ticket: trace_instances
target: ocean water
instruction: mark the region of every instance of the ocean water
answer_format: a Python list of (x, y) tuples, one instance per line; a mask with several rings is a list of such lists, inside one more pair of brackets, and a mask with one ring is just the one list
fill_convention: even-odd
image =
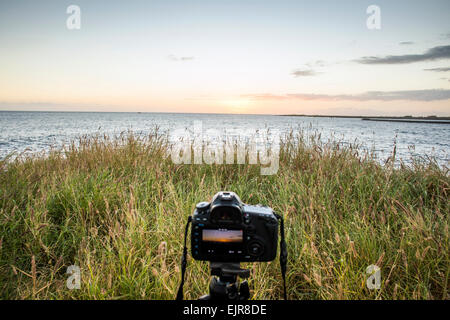
[(213, 128), (221, 131), (230, 129), (237, 133), (247, 130), (273, 130), (282, 134), (294, 130), (302, 130), (306, 132), (319, 132), (323, 141), (330, 139), (346, 143), (359, 144), (361, 149), (372, 150), (382, 162), (391, 155), (395, 143), (397, 159), (409, 164), (411, 157), (434, 157), (440, 165), (449, 167), (450, 139), (450, 124), (383, 122), (364, 121), (358, 118), (331, 118), (255, 115), (195, 114), (147, 113), (55, 112), (28, 112), (0, 111), (0, 159), (13, 152), (17, 154), (38, 152), (63, 145), (80, 136), (100, 133), (112, 136), (130, 130), (137, 134), (147, 134), (155, 130), (156, 125), (161, 132), (172, 132), (177, 129), (193, 129), (195, 121), (201, 121), (203, 132)]

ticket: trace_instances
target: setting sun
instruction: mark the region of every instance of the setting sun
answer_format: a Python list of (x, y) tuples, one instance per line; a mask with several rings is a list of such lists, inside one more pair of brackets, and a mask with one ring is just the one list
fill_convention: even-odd
[(236, 99), (232, 99), (222, 100), (218, 103), (222, 106), (226, 107), (228, 109), (223, 111), (225, 112), (223, 113), (244, 113), (249, 112), (250, 108), (255, 104), (251, 100), (242, 98), (238, 98)]

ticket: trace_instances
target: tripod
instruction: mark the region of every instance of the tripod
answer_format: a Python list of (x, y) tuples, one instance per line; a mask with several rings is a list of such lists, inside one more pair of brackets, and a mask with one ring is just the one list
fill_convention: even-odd
[(239, 277), (244, 278), (248, 278), (250, 275), (250, 270), (240, 268), (240, 263), (229, 263), (211, 262), (210, 265), (211, 275), (214, 276), (211, 280), (209, 287), (209, 295), (205, 295), (199, 298), (199, 300), (216, 301), (239, 301), (248, 300), (250, 296), (249, 286), (247, 280), (245, 280), (239, 285), (237, 278)]

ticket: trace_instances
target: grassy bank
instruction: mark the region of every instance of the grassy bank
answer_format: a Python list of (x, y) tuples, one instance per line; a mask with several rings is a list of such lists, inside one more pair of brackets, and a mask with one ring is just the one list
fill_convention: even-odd
[[(55, 151), (46, 156), (38, 155), (13, 161), (0, 161), (0, 298), (27, 299), (173, 299), (180, 281), (180, 262), (185, 221), (197, 202), (207, 200), (219, 190), (232, 190), (239, 194), (243, 202), (265, 204), (284, 215), (289, 256), (287, 279), (289, 299), (449, 299), (449, 172), (432, 163), (414, 162), (412, 166), (395, 168), (389, 163), (382, 166), (368, 156), (361, 160), (354, 148), (320, 143), (316, 137), (292, 136), (280, 148), (280, 167), (276, 175), (261, 177), (259, 165), (175, 165), (166, 155), (167, 143), (164, 136), (152, 135), (144, 139), (128, 134), (112, 140), (102, 137), (81, 138), (79, 146), (71, 145), (62, 152)], [(248, 264), (251, 269), (250, 288), (255, 299), (279, 299), (283, 295), (278, 259), (270, 263)], [(194, 299), (206, 293), (209, 280), (208, 264), (189, 258), (186, 278), (185, 297)], [(382, 283), (380, 290), (367, 290), (365, 269), (373, 263), (381, 267)], [(74, 264), (81, 267), (81, 290), (67, 290), (67, 267)]]

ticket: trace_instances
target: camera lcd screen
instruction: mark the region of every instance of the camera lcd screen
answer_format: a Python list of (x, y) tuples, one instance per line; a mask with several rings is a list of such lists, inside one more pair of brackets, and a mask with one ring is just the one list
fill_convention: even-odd
[(212, 242), (231, 243), (242, 242), (243, 240), (243, 230), (235, 230), (215, 229), (204, 229), (202, 233), (202, 240), (206, 242)]

